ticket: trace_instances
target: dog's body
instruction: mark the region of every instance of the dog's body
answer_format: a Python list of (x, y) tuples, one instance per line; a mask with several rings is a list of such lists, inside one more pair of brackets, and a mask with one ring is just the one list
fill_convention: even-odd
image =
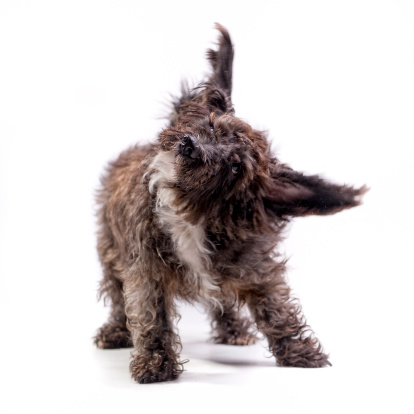
[[(110, 165), (98, 197), (100, 226), (98, 250), (104, 271), (100, 294), (111, 301), (112, 309), (109, 321), (98, 332), (94, 342), (101, 348), (135, 347), (135, 352), (130, 367), (133, 378), (142, 383), (175, 379), (182, 371), (182, 364), (179, 360), (180, 339), (174, 329), (173, 321), (176, 316), (175, 298), (202, 303), (212, 318), (216, 343), (247, 345), (254, 339), (250, 329), (253, 322), (268, 341), (270, 349), (281, 366), (320, 367), (330, 364), (318, 341), (309, 332), (298, 305), (290, 296), (290, 290), (284, 279), (285, 261), (274, 250), (290, 217), (312, 214), (330, 214), (359, 204), (360, 197), (365, 190), (331, 184), (316, 176), (306, 176), (291, 169), (271, 156), (266, 136), (235, 117), (231, 101), (233, 48), (227, 31), (218, 25), (221, 34), (218, 51), (207, 51), (214, 72), (206, 83), (192, 91), (185, 89), (175, 104), (169, 127), (162, 131), (157, 144), (129, 149)], [(248, 305), (253, 321), (241, 316), (239, 311), (242, 304)]]

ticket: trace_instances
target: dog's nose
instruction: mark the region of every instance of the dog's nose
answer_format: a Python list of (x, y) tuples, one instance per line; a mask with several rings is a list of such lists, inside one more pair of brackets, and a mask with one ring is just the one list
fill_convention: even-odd
[(199, 146), (196, 141), (192, 136), (186, 135), (183, 139), (180, 145), (180, 153), (183, 157), (194, 160), (199, 158), (201, 152)]

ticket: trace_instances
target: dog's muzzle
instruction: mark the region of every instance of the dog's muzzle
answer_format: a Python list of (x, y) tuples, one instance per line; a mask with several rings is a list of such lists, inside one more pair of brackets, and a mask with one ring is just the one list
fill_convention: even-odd
[(192, 136), (186, 135), (181, 142), (179, 146), (179, 153), (185, 158), (189, 160), (195, 160), (199, 158), (200, 158), (201, 151), (199, 146), (196, 140)]

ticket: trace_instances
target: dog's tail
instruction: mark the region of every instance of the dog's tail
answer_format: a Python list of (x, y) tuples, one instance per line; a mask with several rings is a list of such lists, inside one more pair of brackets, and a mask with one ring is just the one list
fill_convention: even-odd
[(215, 26), (221, 35), (218, 42), (218, 50), (208, 49), (207, 52), (207, 57), (213, 69), (213, 73), (208, 83), (210, 87), (216, 87), (224, 91), (229, 98), (231, 96), (232, 88), (232, 69), (234, 54), (234, 50), (229, 33), (223, 26), (216, 22)]

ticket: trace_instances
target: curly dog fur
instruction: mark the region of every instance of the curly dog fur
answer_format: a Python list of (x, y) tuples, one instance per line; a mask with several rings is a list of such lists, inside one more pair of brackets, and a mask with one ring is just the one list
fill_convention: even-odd
[[(208, 50), (207, 56), (213, 70), (210, 78), (193, 90), (183, 87), (182, 96), (175, 100), (168, 127), (160, 133), (158, 141), (152, 145), (131, 147), (109, 165), (98, 194), (99, 216), (98, 253), (104, 270), (99, 294), (111, 303), (110, 319), (96, 334), (95, 343), (100, 348), (134, 347), (130, 369), (133, 378), (140, 383), (174, 380), (184, 370), (179, 355), (181, 348), (180, 339), (174, 327), (174, 321), (177, 317), (176, 298), (202, 303), (211, 317), (215, 341), (222, 344), (245, 345), (253, 342), (252, 326), (263, 334), (279, 366), (322, 367), (329, 364), (327, 356), (305, 321), (298, 303), (292, 298), (285, 277), (285, 261), (276, 250), (286, 223), (293, 217), (315, 214), (332, 214), (358, 205), (366, 189), (330, 183), (315, 175), (310, 176), (294, 171), (271, 154), (266, 136), (235, 116), (231, 99), (233, 48), (229, 34), (222, 26), (217, 25), (220, 35), (217, 50)], [(240, 310), (246, 304), (252, 318), (241, 316)]]

